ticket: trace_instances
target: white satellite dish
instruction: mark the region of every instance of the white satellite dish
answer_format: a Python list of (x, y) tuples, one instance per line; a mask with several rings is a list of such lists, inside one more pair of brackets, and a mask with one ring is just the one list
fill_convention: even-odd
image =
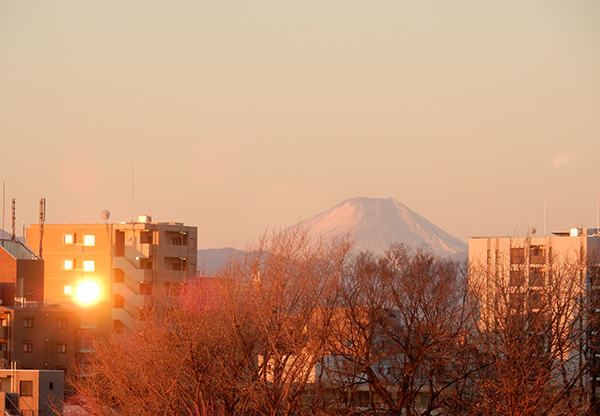
[(103, 210), (101, 214), (102, 219), (106, 221), (110, 218), (110, 212), (107, 210)]

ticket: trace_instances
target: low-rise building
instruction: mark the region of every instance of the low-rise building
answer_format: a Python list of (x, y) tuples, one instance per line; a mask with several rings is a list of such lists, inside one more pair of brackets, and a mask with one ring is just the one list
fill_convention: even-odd
[(64, 393), (64, 371), (52, 370), (36, 370), (0, 369), (0, 390), (5, 399), (0, 401), (0, 411), (2, 415), (62, 416)]
[(57, 305), (49, 306), (43, 306), (41, 302), (31, 302), (11, 307), (0, 307), (0, 359), (4, 365), (0, 366), (7, 369), (10, 362), (18, 362), (18, 368), (46, 370), (67, 370), (79, 352), (79, 346), (76, 342), (76, 334), (79, 330), (79, 319), (75, 313)]
[(5, 240), (0, 240), (0, 305), (7, 306), (13, 306), (15, 302), (32, 301), (43, 301), (44, 291), (44, 264), (43, 260), (24, 244), (17, 240)]

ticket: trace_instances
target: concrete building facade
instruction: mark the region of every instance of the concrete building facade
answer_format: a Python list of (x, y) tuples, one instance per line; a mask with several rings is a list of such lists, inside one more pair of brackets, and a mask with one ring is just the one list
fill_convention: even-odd
[[(593, 283), (591, 277), (600, 264), (600, 236), (597, 229), (574, 228), (569, 232), (557, 232), (545, 237), (539, 237), (533, 236), (524, 238), (502, 237), (477, 237), (469, 239), (469, 262), (470, 272), (469, 281), (470, 285), (485, 286), (492, 279), (507, 289), (514, 299), (519, 298), (519, 294), (526, 291), (535, 294), (537, 288), (542, 288), (552, 283), (551, 266), (556, 265), (570, 266), (574, 269), (578, 268), (577, 272), (573, 271), (573, 278), (579, 279), (588, 285), (581, 288), (587, 291)], [(484, 291), (484, 295), (493, 293)], [(485, 316), (485, 309), (481, 312)]]
[[(100, 328), (114, 327), (118, 329), (130, 326), (140, 308), (144, 306), (166, 286), (183, 282), (187, 277), (195, 275), (197, 267), (197, 228), (173, 222), (152, 222), (149, 217), (143, 216), (136, 222), (112, 224), (44, 224), (42, 243), (45, 274), (44, 297), (47, 304), (79, 303), (86, 316), (97, 318), (95, 324)], [(40, 247), (39, 225), (32, 225), (27, 231), (27, 244), (31, 247)], [(93, 301), (88, 302), (87, 296), (93, 296)]]
[(79, 346), (76, 340), (76, 333), (79, 327), (79, 319), (75, 313), (57, 306), (43, 306), (39, 303), (26, 303), (21, 306), (5, 307), (0, 307), (0, 368), (8, 368), (10, 363), (18, 362), (18, 368), (28, 369), (61, 370), (67, 371), (69, 367), (79, 353)]
[(31, 250), (26, 246), (17, 240), (0, 240), (0, 305), (5, 306), (11, 306), (18, 302), (43, 301), (44, 283), (44, 262)]
[[(572, 316), (580, 310), (585, 312), (577, 315), (577, 319), (586, 324), (587, 332), (581, 335), (581, 342), (577, 348), (579, 365), (587, 369), (586, 378), (591, 397), (595, 400), (600, 399), (600, 328), (596, 328), (600, 320), (600, 237), (599, 230), (594, 228), (587, 229), (579, 227), (566, 232), (556, 232), (549, 236), (539, 237), (532, 235), (526, 238), (492, 237), (469, 238), (469, 284), (479, 295), (479, 319), (490, 324), (494, 319), (494, 315), (501, 308), (507, 309), (502, 313), (535, 315), (542, 309), (547, 296), (552, 293), (554, 303), (563, 294), (572, 307), (566, 308)], [(504, 297), (502, 301), (498, 301), (498, 296)], [(571, 318), (566, 316), (565, 323)], [(565, 290), (572, 292), (565, 295)], [(544, 312), (550, 310), (545, 306)]]
[(5, 399), (0, 401), (0, 412), (5, 415), (59, 416), (63, 414), (64, 380), (64, 371), (52, 370), (28, 370), (6, 369), (0, 371), (0, 390)]

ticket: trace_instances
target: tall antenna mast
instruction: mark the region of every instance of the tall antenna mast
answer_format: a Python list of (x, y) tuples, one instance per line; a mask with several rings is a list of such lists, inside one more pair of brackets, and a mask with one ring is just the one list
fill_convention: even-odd
[(544, 199), (544, 237), (548, 236), (547, 235), (547, 197), (545, 194)]
[(5, 183), (3, 180), (3, 192), (2, 211), (2, 237), (0, 238), (4, 239), (4, 229), (5, 223), (4, 225), (5, 217)]
[(131, 174), (132, 178), (131, 187), (131, 221), (133, 224), (134, 206), (134, 165), (132, 162), (132, 167)]
[(11, 218), (12, 232), (10, 240), (15, 242), (16, 238), (16, 233), (15, 229), (16, 223), (16, 201), (14, 197), (12, 200), (12, 213)]
[(39, 219), (40, 227), (39, 234), (40, 232), (39, 241), (39, 257), (42, 258), (42, 246), (44, 230), (45, 214), (46, 209), (45, 204), (46, 201), (44, 197), (40, 199), (39, 212)]

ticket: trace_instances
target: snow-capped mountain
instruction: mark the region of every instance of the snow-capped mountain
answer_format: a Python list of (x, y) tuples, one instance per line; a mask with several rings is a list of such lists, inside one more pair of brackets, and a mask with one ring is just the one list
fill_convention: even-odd
[(348, 199), (330, 209), (289, 228), (300, 227), (307, 230), (310, 236), (315, 237), (321, 236), (326, 239), (345, 234), (349, 234), (355, 242), (353, 252), (369, 251), (381, 256), (393, 242), (403, 243), (414, 249), (425, 246), (433, 253), (445, 257), (467, 251), (467, 244), (461, 240), (447, 233), (401, 203), (391, 198), (383, 199), (360, 197)]

